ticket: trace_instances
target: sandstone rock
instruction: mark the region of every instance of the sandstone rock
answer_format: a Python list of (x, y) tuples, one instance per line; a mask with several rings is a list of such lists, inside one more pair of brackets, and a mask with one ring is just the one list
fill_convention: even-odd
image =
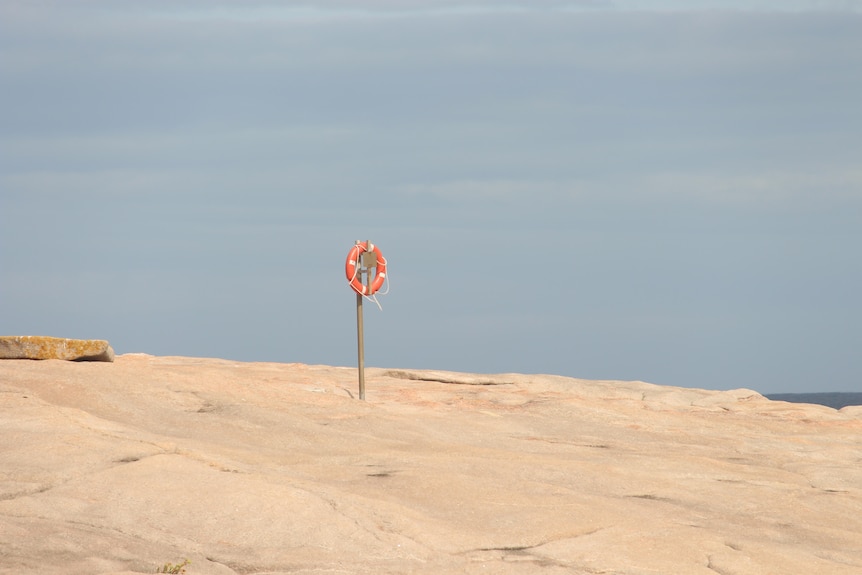
[(62, 360), (114, 362), (114, 351), (106, 340), (84, 340), (60, 338), (41, 336), (0, 336), (0, 359), (29, 359), (38, 360), (55, 359)]
[(296, 364), (246, 363), (211, 359), (122, 355), (112, 364), (56, 362), (0, 362), (0, 575), (79, 575), (153, 573), (161, 566), (190, 559), (187, 575), (375, 574), (628, 575), (844, 575), (862, 573), (862, 469), (859, 464), (862, 412), (770, 401), (748, 390), (721, 392), (664, 387), (640, 382), (594, 381), (543, 375), (488, 375), (366, 369), (367, 401), (356, 401), (356, 369)]

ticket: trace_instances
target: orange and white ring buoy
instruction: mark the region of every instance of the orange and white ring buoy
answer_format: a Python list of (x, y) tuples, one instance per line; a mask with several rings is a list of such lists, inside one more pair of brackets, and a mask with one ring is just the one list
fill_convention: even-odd
[[(383, 286), (386, 276), (386, 261), (378, 247), (368, 241), (368, 246), (362, 243), (354, 245), (349, 252), (346, 261), (346, 276), (349, 282), (350, 287), (357, 293), (361, 295), (373, 295)], [(374, 280), (369, 288), (361, 282), (359, 271), (360, 267), (359, 261), (362, 254), (368, 251), (373, 251), (377, 256), (376, 274)]]

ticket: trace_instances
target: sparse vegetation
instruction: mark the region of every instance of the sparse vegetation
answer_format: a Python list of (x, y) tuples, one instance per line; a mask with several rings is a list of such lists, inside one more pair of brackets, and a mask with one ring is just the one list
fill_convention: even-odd
[(185, 567), (191, 563), (188, 559), (184, 559), (182, 563), (175, 564), (169, 563), (164, 564), (161, 568), (157, 569), (156, 573), (174, 574), (174, 575), (187, 573)]

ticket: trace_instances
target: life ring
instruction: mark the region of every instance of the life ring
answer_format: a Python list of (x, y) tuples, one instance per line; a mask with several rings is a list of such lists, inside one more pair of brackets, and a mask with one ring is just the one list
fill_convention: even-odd
[[(386, 261), (378, 247), (370, 242), (367, 242), (368, 246), (363, 243), (356, 244), (352, 247), (347, 256), (345, 270), (350, 287), (359, 295), (374, 295), (383, 285), (386, 278)], [(377, 256), (376, 276), (370, 287), (370, 288), (361, 282), (359, 271), (361, 267), (360, 262), (360, 256), (367, 251), (373, 251)]]

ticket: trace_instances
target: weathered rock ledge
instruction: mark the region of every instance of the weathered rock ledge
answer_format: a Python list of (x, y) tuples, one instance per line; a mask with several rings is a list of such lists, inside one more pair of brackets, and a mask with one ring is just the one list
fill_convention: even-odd
[(0, 336), (0, 359), (60, 360), (113, 362), (115, 356), (114, 351), (106, 340), (87, 340), (60, 338), (44, 336)]

